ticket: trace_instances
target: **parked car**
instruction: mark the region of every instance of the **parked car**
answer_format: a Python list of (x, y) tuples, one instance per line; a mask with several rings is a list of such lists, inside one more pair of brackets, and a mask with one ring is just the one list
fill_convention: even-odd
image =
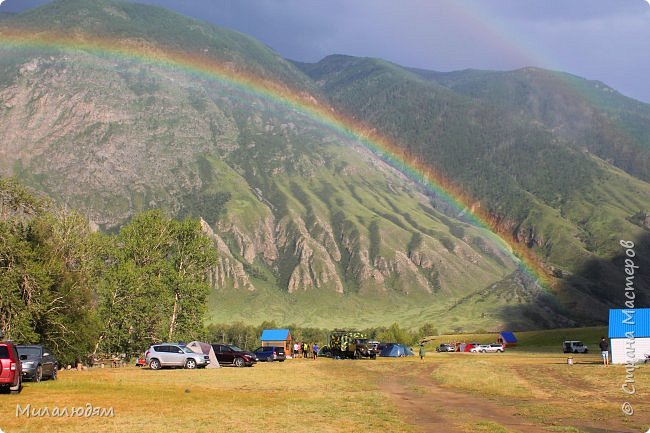
[(485, 353), (486, 352), (500, 353), (504, 352), (504, 348), (503, 344), (495, 343), (490, 343), (492, 344), (482, 345), (481, 348), (481, 352)]
[(18, 353), (14, 344), (10, 342), (0, 342), (0, 392), (5, 393), (20, 393), (22, 389), (22, 368)]
[(200, 368), (206, 367), (210, 363), (208, 355), (196, 353), (183, 345), (172, 343), (162, 343), (153, 345), (145, 352), (145, 362), (153, 370), (157, 370), (164, 367), (181, 367), (189, 369)]
[(258, 360), (255, 354), (244, 350), (236, 346), (220, 343), (212, 344), (215, 354), (220, 365), (225, 364), (230, 364), (238, 367), (251, 366), (258, 361)]
[(581, 341), (564, 341), (563, 344), (563, 349), (564, 353), (588, 353), (588, 346), (584, 345)]
[[(464, 352), (472, 352), (472, 349), (476, 347), (481, 345), (481, 344), (477, 342), (474, 342), (470, 343), (466, 343), (464, 346)], [(461, 346), (462, 348), (462, 345)]]
[(39, 383), (43, 379), (49, 378), (53, 380), (57, 380), (58, 362), (55, 356), (41, 345), (18, 345), (16, 347), (22, 367), (22, 377)]
[(470, 350), (470, 352), (475, 353), (499, 353), (504, 352), (504, 345), (497, 343), (493, 343), (489, 344), (482, 344), (474, 345)]
[(443, 343), (436, 347), (436, 352), (455, 352), (456, 349), (455, 346), (449, 344)]
[(274, 346), (263, 346), (255, 349), (253, 352), (259, 361), (278, 361), (283, 362), (286, 358), (285, 350), (284, 347)]

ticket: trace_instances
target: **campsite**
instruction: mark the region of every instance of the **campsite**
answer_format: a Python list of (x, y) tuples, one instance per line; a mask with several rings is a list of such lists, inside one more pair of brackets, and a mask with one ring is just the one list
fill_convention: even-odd
[[(518, 333), (519, 345), (500, 354), (435, 353), (434, 347), (451, 338), (486, 341), (496, 334), (447, 335), (434, 337), (426, 344), (427, 354), (423, 362), (417, 357), (362, 359), (290, 359), (285, 362), (257, 363), (254, 368), (226, 368), (198, 370), (168, 369), (157, 371), (133, 366), (61, 371), (57, 381), (26, 384), (22, 393), (0, 407), (3, 430), (13, 432), (47, 431), (65, 433), (83, 430), (97, 432), (157, 430), (163, 432), (191, 431), (196, 432), (228, 431), (245, 433), (262, 430), (270, 432), (339, 432), (343, 431), (414, 432), (600, 432), (644, 432), (650, 424), (650, 370), (643, 364), (635, 373), (637, 395), (627, 396), (620, 390), (625, 378), (625, 366), (602, 367), (599, 353), (576, 354), (574, 365), (566, 365), (567, 356), (561, 352), (561, 335), (591, 343), (605, 328), (584, 328), (572, 330), (541, 331)], [(113, 409), (112, 417), (52, 417), (53, 409), (87, 407)], [(620, 410), (624, 400), (633, 404), (635, 414), (627, 417)], [(43, 416), (43, 408), (48, 408), (50, 416)], [(24, 412), (28, 406), (32, 415)]]

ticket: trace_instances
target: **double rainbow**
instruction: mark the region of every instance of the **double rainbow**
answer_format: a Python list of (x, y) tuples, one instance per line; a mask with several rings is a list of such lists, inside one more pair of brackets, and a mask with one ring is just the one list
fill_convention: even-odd
[(373, 128), (337, 111), (306, 93), (295, 90), (280, 82), (238, 69), (231, 64), (203, 52), (191, 53), (140, 41), (127, 41), (81, 34), (69, 35), (58, 33), (0, 29), (0, 48), (31, 49), (50, 49), (76, 52), (81, 51), (89, 53), (157, 65), (195, 74), (235, 88), (240, 91), (298, 111), (325, 126), (358, 142), (411, 179), (417, 182), (453, 206), (475, 225), (488, 230), (493, 241), (515, 261), (524, 272), (540, 285), (549, 285), (551, 279), (534, 253), (525, 246), (514, 241), (510, 234), (502, 232), (489, 214), (476, 204), (476, 200), (466, 194), (434, 169), (420, 162), (413, 156), (408, 154), (394, 142), (379, 133)]

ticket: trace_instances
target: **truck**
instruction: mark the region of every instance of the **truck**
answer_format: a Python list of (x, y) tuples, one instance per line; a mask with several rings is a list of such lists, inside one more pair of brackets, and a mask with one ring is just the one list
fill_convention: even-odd
[(376, 359), (379, 352), (378, 345), (379, 343), (368, 338), (365, 334), (351, 330), (335, 330), (328, 336), (328, 348), (331, 353), (331, 356), (341, 358), (350, 358), (357, 359), (364, 358)]

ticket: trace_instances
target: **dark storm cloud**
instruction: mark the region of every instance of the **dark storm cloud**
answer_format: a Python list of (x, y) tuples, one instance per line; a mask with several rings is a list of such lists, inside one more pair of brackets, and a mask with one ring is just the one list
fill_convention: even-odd
[[(645, 0), (401, 0), (183, 0), (138, 0), (142, 3), (157, 5), (253, 36), (290, 59), (312, 62), (334, 53), (383, 58), (403, 65), (443, 71), (470, 68), (493, 69), (513, 69), (531, 65), (567, 71), (587, 78), (601, 80), (624, 93), (645, 101), (650, 101), (650, 86), (646, 77), (650, 68), (650, 8)], [(7, 0), (0, 7), (0, 12), (15, 11), (43, 3), (43, 0)]]

